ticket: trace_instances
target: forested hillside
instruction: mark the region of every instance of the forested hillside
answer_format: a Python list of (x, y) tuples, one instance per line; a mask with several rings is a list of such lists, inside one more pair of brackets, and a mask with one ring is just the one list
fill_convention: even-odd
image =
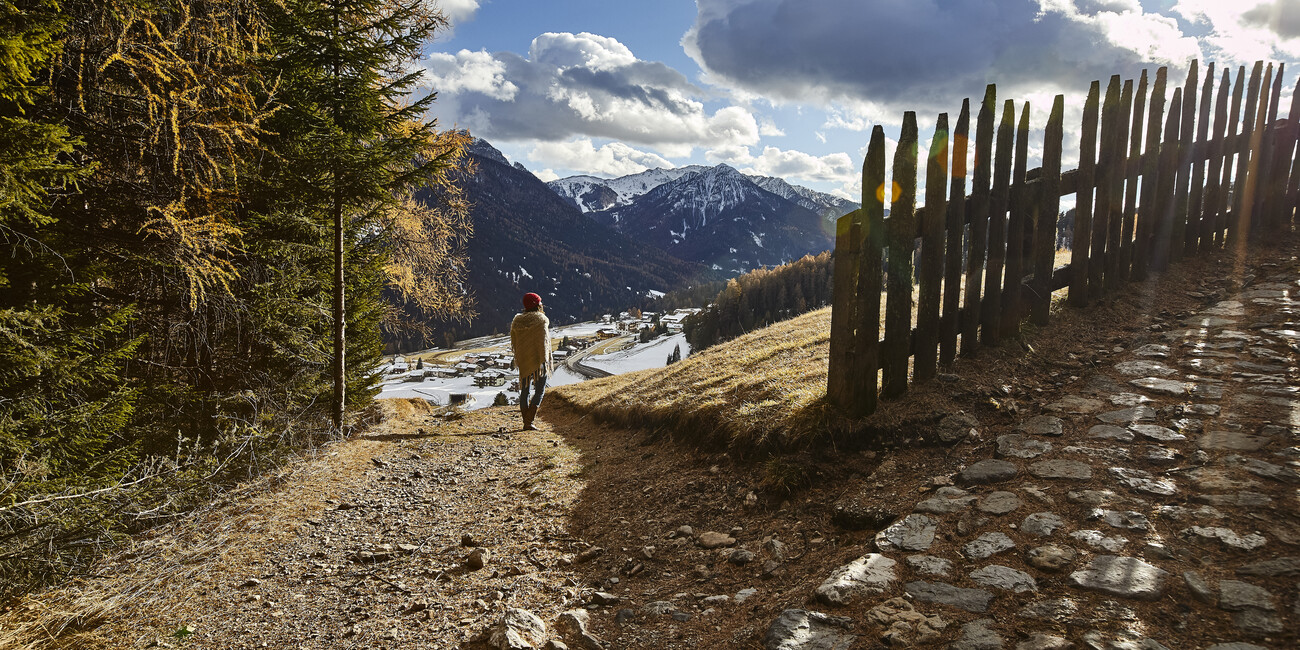
[[(520, 308), (520, 295), (534, 291), (543, 297), (549, 317), (558, 324), (587, 320), (642, 304), (650, 291), (665, 292), (714, 275), (699, 264), (682, 261), (660, 249), (635, 240), (597, 222), (551, 190), (531, 172), (509, 165), (503, 155), (489, 144), (480, 140), (470, 147), (473, 169), (461, 180), (475, 228), (466, 245), (466, 285), (474, 296), (474, 317), (451, 320), (428, 319), (412, 308), (413, 320), (431, 323), (430, 331), (397, 332), (388, 339), (393, 352), (421, 349), (468, 337), (505, 331)], [(419, 198), (433, 198), (421, 192)]]
[(685, 319), (683, 330), (693, 350), (700, 350), (778, 321), (785, 320), (831, 303), (833, 253), (826, 251), (815, 256), (809, 255), (779, 267), (758, 269), (729, 280), (704, 310)]
[[(17, 591), (83, 565), (113, 534), (171, 518), (228, 481), (256, 472), (282, 449), (345, 430), (371, 398), (382, 325), (395, 326), (383, 290), (434, 315), (460, 312), (460, 251), (467, 226), (462, 192), (450, 180), (463, 161), (466, 134), (439, 130), (423, 116), (432, 97), (415, 98), (411, 63), (446, 20), (420, 3), (373, 0), (161, 0), (20, 0), (0, 3), (0, 331), (0, 592)], [(411, 191), (431, 187), (416, 204)]]

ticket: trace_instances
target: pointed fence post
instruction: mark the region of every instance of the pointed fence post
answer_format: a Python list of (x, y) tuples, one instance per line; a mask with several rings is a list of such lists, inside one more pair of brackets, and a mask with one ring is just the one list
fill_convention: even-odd
[(1168, 112), (1164, 131), (1165, 135), (1164, 143), (1160, 151), (1159, 168), (1156, 194), (1159, 207), (1157, 221), (1154, 225), (1153, 237), (1151, 247), (1151, 270), (1162, 271), (1167, 267), (1176, 211), (1175, 194), (1177, 164), (1179, 159), (1179, 148), (1180, 120), (1182, 112), (1182, 88), (1175, 88)]
[(913, 271), (912, 265), (916, 229), (915, 216), (918, 161), (918, 135), (915, 112), (905, 112), (902, 129), (895, 154), (892, 175), (893, 197), (886, 232), (888, 243), (887, 299), (885, 321), (885, 334), (881, 357), (883, 374), (881, 396), (886, 399), (900, 396), (906, 392), (911, 339)]
[(1008, 99), (1004, 104), (1001, 123), (998, 127), (994, 174), (989, 216), (988, 259), (985, 284), (985, 295), (981, 305), (981, 343), (986, 346), (997, 345), (1001, 331), (1001, 305), (1004, 265), (1007, 254), (1007, 210), (1009, 206), (1009, 189), (1014, 154), (1015, 102)]
[(1114, 152), (1114, 172), (1108, 175), (1111, 186), (1109, 197), (1109, 208), (1107, 218), (1107, 232), (1105, 290), (1111, 292), (1119, 288), (1128, 276), (1129, 268), (1125, 258), (1126, 248), (1121, 242), (1124, 204), (1124, 193), (1128, 164), (1125, 147), (1129, 131), (1129, 117), (1133, 101), (1133, 80), (1127, 80), (1124, 84), (1117, 113), (1115, 117)]
[(1248, 232), (1250, 210), (1252, 201), (1246, 199), (1246, 183), (1253, 154), (1252, 147), (1252, 137), (1255, 129), (1257, 105), (1266, 105), (1267, 101), (1259, 103), (1259, 96), (1263, 71), (1263, 61), (1257, 61), (1253, 68), (1248, 87), (1244, 111), (1241, 116), (1242, 126), (1234, 148), (1238, 155), (1233, 183), (1233, 195), (1231, 205), (1232, 216), (1229, 220), (1226, 247), (1234, 247), (1240, 239), (1245, 237)]
[(1295, 159), (1291, 161), (1291, 175), (1287, 179), (1287, 193), (1282, 205), (1282, 224), (1292, 224), (1295, 220), (1295, 213), (1300, 207), (1300, 101), (1295, 100), (1300, 94), (1300, 79), (1297, 79), (1295, 94), (1291, 96), (1291, 113), (1288, 118), (1291, 122), (1291, 142), (1295, 144)]
[(1125, 166), (1126, 186), (1123, 211), (1120, 248), (1122, 257), (1120, 267), (1124, 278), (1129, 277), (1133, 263), (1133, 248), (1138, 199), (1140, 193), (1139, 184), (1143, 138), (1143, 129), (1148, 88), (1148, 72), (1144, 69), (1141, 74), (1134, 100), (1131, 106), (1132, 114), (1129, 136), (1130, 144)]
[(1210, 109), (1213, 95), (1214, 63), (1207, 64), (1206, 78), (1202, 87), (1196, 129), (1196, 138), (1192, 150), (1192, 170), (1185, 241), (1185, 255), (1190, 256), (1203, 249), (1205, 228), (1203, 221), (1203, 207), (1206, 189), (1206, 161), (1209, 156), (1208, 138), (1211, 115)]
[(1226, 131), (1228, 127), (1228, 98), (1231, 87), (1229, 72), (1224, 69), (1216, 101), (1213, 137), (1209, 141), (1209, 157), (1204, 204), (1202, 210), (1202, 239), (1201, 250), (1206, 251), (1222, 243), (1220, 236), (1220, 212), (1225, 188), (1222, 179), (1222, 171), (1225, 166), (1226, 142)]
[(962, 336), (961, 351), (963, 355), (973, 354), (979, 347), (978, 337), (981, 309), (981, 287), (985, 262), (990, 201), (990, 188), (994, 115), (996, 111), (996, 87), (990, 83), (987, 88), (978, 117), (972, 191), (970, 206), (970, 237), (965, 289), (964, 312), (961, 327)]
[[(1276, 126), (1275, 141), (1270, 166), (1270, 184), (1264, 207), (1271, 230), (1279, 230), (1291, 221), (1283, 212), (1289, 179), (1291, 155), (1295, 144), (1295, 118), (1300, 107), (1300, 93), (1293, 92), (1290, 110), (1287, 117), (1279, 121), (1271, 122)], [(1300, 88), (1300, 79), (1296, 84)], [(1278, 74), (1279, 82), (1282, 75)]]
[(1286, 64), (1279, 63), (1276, 73), (1273, 77), (1269, 97), (1267, 115), (1262, 127), (1263, 137), (1259, 161), (1259, 180), (1256, 185), (1252, 235), (1258, 234), (1259, 229), (1271, 227), (1270, 210), (1266, 209), (1266, 202), (1271, 207), (1269, 199), (1274, 194), (1273, 175), (1275, 148), (1280, 145), (1280, 134), (1284, 129), (1277, 128), (1277, 116), (1279, 108), (1282, 78)]
[[(1247, 236), (1251, 229), (1256, 193), (1259, 183), (1260, 165), (1263, 157), (1262, 153), (1264, 128), (1269, 102), (1265, 100), (1259, 103), (1251, 130), (1247, 152), (1242, 155), (1249, 158), (1246, 171), (1240, 184), (1242, 188), (1241, 196), (1237, 203), (1240, 214), (1237, 220), (1237, 239), (1238, 255), (1244, 254)], [(1271, 85), (1272, 66), (1270, 64), (1263, 80), (1263, 88)], [(1251, 117), (1248, 111), (1247, 118)]]
[(1026, 184), (1030, 105), (1025, 101), (1016, 133), (1015, 158), (1011, 180), (1006, 271), (1006, 278), (1003, 291), (1002, 331), (1005, 336), (1012, 336), (1018, 332), (1020, 319), (1024, 316), (1022, 309), (1022, 285), (1027, 261), (1032, 260), (1032, 209), (1031, 192)]
[(854, 346), (856, 353), (852, 374), (859, 387), (858, 398), (862, 405), (860, 411), (865, 415), (873, 413), (877, 408), (880, 359), (880, 334), (882, 278), (882, 253), (885, 241), (884, 198), (887, 191), (885, 187), (885, 141), (883, 128), (877, 124), (873, 129), (863, 168), (863, 181), (862, 208), (864, 235), (858, 275), (858, 306), (854, 309), (858, 317)]
[(1221, 179), (1219, 185), (1220, 190), (1217, 197), (1216, 214), (1216, 228), (1215, 243), (1221, 247), (1226, 246), (1234, 192), (1232, 177), (1236, 156), (1242, 147), (1241, 140), (1237, 137), (1238, 125), (1245, 85), (1245, 66), (1239, 66), (1237, 80), (1233, 89), (1231, 107), (1227, 116), (1227, 126), (1228, 130), (1223, 149), (1224, 159)]
[(922, 220), (921, 266), (918, 271), (919, 291), (913, 371), (914, 382), (932, 379), (937, 371), (937, 346), (939, 341), (940, 293), (944, 269), (944, 232), (946, 209), (945, 193), (947, 181), (948, 149), (948, 114), (940, 113), (927, 158), (926, 200)]
[(857, 392), (861, 389), (851, 372), (855, 356), (859, 351), (854, 348), (854, 328), (862, 316), (855, 311), (858, 304), (858, 275), (863, 237), (862, 212), (860, 208), (842, 216), (836, 222), (836, 236), (833, 265), (833, 294), (827, 391), (830, 401), (850, 417), (857, 418), (865, 414), (860, 411), (863, 405)]
[(1093, 205), (1093, 196), (1096, 180), (1096, 155), (1100, 93), (1100, 81), (1093, 81), (1084, 107), (1080, 148), (1080, 160), (1078, 170), (1078, 183), (1073, 236), (1072, 241), (1068, 301), (1072, 307), (1085, 307), (1088, 303), (1089, 254), (1091, 235), (1091, 220)]
[(1034, 279), (1033, 284), (1035, 297), (1031, 313), (1032, 322), (1039, 326), (1048, 324), (1050, 315), (1052, 275), (1054, 270), (1056, 247), (1056, 224), (1060, 206), (1061, 166), (1063, 138), (1064, 95), (1057, 95), (1045, 130), (1042, 175), (1043, 185), (1039, 200), (1039, 215), (1035, 233)]
[(1284, 129), (1283, 144), (1277, 151), (1277, 161), (1275, 169), (1276, 181), (1280, 187), (1276, 195), (1275, 215), (1273, 220), (1277, 228), (1285, 230), (1291, 224), (1297, 189), (1300, 190), (1300, 163), (1292, 163), (1292, 155), (1300, 141), (1300, 78), (1298, 78), (1292, 97), (1292, 101)]
[(1121, 175), (1117, 162), (1123, 158), (1123, 142), (1118, 138), (1119, 124), (1127, 116), (1121, 116), (1120, 104), (1121, 88), (1121, 77), (1113, 74), (1107, 87), (1101, 115), (1100, 141), (1095, 181), (1096, 194), (1092, 220), (1090, 241), (1091, 247), (1088, 265), (1088, 294), (1090, 303), (1104, 295), (1104, 276), (1107, 266), (1107, 241), (1109, 221), (1114, 207), (1112, 197), (1115, 177)]
[(1180, 261), (1184, 254), (1190, 205), (1190, 179), (1193, 153), (1195, 148), (1194, 135), (1197, 85), (1199, 72), (1197, 60), (1192, 60), (1182, 95), (1181, 131), (1179, 135), (1178, 165), (1176, 173), (1177, 181), (1175, 191), (1175, 211), (1168, 260), (1173, 261)]
[(939, 364), (946, 366), (952, 364), (956, 355), (960, 316), (961, 276), (964, 265), (965, 198), (970, 110), (970, 99), (965, 99), (951, 140), (952, 158), (951, 186), (946, 214), (946, 229), (945, 274), (943, 290), (943, 313), (941, 325)]
[(1142, 158), (1142, 192), (1135, 232), (1134, 259), (1130, 278), (1135, 281), (1145, 280), (1151, 260), (1153, 238), (1161, 208), (1156, 190), (1159, 183), (1159, 159), (1161, 132), (1161, 119), (1164, 115), (1167, 68), (1162, 67), (1157, 72), (1149, 105), (1147, 138)]

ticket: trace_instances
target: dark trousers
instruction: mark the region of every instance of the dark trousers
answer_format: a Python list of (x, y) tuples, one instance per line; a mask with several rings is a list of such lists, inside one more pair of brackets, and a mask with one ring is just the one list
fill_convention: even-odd
[[(520, 403), (534, 408), (539, 407), (543, 397), (548, 377), (544, 370), (539, 371), (526, 377), (521, 377), (520, 382), (521, 391), (520, 394)], [(533, 390), (533, 396), (529, 399), (530, 383)]]

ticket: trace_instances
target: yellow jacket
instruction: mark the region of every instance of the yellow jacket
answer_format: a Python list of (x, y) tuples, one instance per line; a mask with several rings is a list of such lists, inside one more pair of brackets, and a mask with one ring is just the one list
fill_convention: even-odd
[(547, 374), (551, 374), (552, 366), (550, 351), (549, 320), (545, 314), (540, 311), (525, 311), (515, 316), (511, 325), (510, 334), (513, 353), (521, 377), (529, 377), (544, 367)]

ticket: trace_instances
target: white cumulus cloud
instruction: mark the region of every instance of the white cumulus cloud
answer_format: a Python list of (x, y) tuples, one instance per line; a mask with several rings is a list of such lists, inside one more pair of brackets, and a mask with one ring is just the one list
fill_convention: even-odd
[[(1197, 39), (1181, 34), (1174, 16), (1144, 11), (1136, 0), (816, 0), (698, 0), (697, 19), (681, 43), (713, 81), (767, 97), (797, 103), (837, 102), (846, 105), (870, 103), (892, 107), (949, 110), (954, 99), (980, 94), (986, 82), (999, 82), (1000, 95), (1008, 96), (1043, 87), (1069, 91), (1118, 72), (1132, 77), (1142, 68), (1161, 64), (1184, 70), (1187, 61), (1202, 54)], [(862, 123), (847, 111), (837, 116), (845, 128)]]
[(472, 18), (479, 8), (479, 4), (478, 0), (438, 0), (436, 5), (452, 23), (454, 25), (468, 20)]
[(773, 176), (789, 180), (796, 179), (813, 182), (851, 183), (856, 167), (847, 153), (836, 153), (818, 156), (795, 150), (784, 150), (767, 145), (757, 156), (753, 154), (748, 147), (738, 146), (715, 147), (706, 152), (706, 158), (713, 163), (726, 163), (745, 173), (766, 176)]
[(616, 177), (639, 173), (652, 168), (670, 168), (674, 166), (670, 161), (654, 153), (639, 150), (620, 142), (614, 142), (596, 147), (590, 139), (582, 138), (564, 142), (541, 142), (535, 145), (528, 155), (530, 161), (551, 166), (570, 169), (587, 174)]
[(1204, 38), (1210, 51), (1222, 61), (1237, 64), (1248, 64), (1256, 60), (1272, 58), (1279, 55), (1292, 58), (1300, 56), (1300, 0), (1180, 0), (1172, 9), (1188, 21), (1207, 27), (1211, 31)]
[(504, 102), (512, 102), (519, 89), (515, 84), (505, 78), (505, 65), (484, 51), (474, 52), (467, 50), (462, 50), (455, 54), (431, 53), (424, 62), (426, 76), (436, 80), (436, 88), (441, 92), (453, 94), (476, 93)]
[(544, 33), (533, 40), (526, 57), (510, 52), (491, 53), (462, 51), (455, 54), (432, 53), (424, 62), (428, 87), (440, 94), (433, 111), (443, 121), (465, 126), (488, 140), (567, 143), (574, 138), (612, 139), (650, 147), (667, 156), (688, 155), (695, 146), (754, 145), (760, 140), (760, 126), (751, 111), (736, 104), (709, 111), (701, 98), (707, 93), (664, 63), (641, 60), (615, 38), (585, 33)]

